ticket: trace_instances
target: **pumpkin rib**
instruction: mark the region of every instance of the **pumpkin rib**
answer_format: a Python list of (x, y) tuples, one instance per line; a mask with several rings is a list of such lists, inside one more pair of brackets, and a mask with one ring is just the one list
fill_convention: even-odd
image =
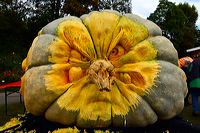
[[(26, 107), (27, 106), (30, 106), (31, 110), (32, 110), (33, 114), (39, 114), (37, 113), (33, 113), (35, 112), (31, 109), (33, 108), (37, 110), (38, 109), (34, 106), (40, 106), (44, 109), (42, 110), (47, 110), (45, 109), (53, 103), (48, 100), (52, 99), (50, 100), (54, 99), (53, 101), (67, 90), (71, 83), (68, 85), (63, 85), (63, 86), (59, 83), (60, 86), (57, 86), (49, 88), (48, 86), (49, 86), (46, 82), (45, 76), (49, 71), (49, 69), (52, 69), (51, 66), (41, 66), (39, 67), (35, 67), (27, 71), (25, 76), (28, 75), (30, 76), (26, 76), (31, 79), (26, 80), (26, 85), (27, 83), (26, 87), (29, 86), (29, 87), (32, 95), (37, 95), (37, 97), (33, 96), (33, 97), (30, 95), (30, 98), (33, 98), (32, 100), (30, 99), (24, 101), (31, 101), (35, 103), (30, 104), (25, 102)], [(31, 82), (32, 78), (34, 78), (37, 74), (37, 79), (35, 79), (34, 83)], [(25, 83), (23, 82), (25, 82), (23, 79), (22, 81), (22, 87)], [(22, 89), (26, 92), (24, 93), (27, 93), (27, 90), (26, 89)], [(46, 97), (43, 97), (44, 93)], [(44, 80), (39, 80), (42, 78)], [(25, 94), (25, 99), (27, 98)], [(36, 99), (40, 99), (39, 101)], [(42, 102), (43, 104), (40, 103)], [(59, 82), (61, 82), (60, 80)], [(41, 87), (38, 87), (39, 86)]]
[[(123, 97), (127, 98), (126, 99), (129, 103), (129, 105), (130, 109), (135, 109), (138, 105), (138, 101), (139, 103), (138, 99), (139, 95), (136, 95), (138, 94), (132, 91), (127, 87), (124, 85), (123, 86), (124, 83), (117, 79), (115, 79), (116, 83), (117, 86), (120, 92), (123, 96)], [(135, 100), (132, 99), (133, 97), (134, 99)], [(133, 105), (133, 108), (132, 107)]]
[(93, 42), (89, 33), (88, 32), (87, 28), (86, 28), (81, 19), (79, 20), (71, 20), (65, 21), (59, 24), (58, 27), (58, 36), (64, 40), (71, 48), (75, 49), (81, 53), (81, 54), (85, 56), (91, 60), (94, 60), (96, 57), (96, 53), (94, 51), (94, 47)]
[[(75, 121), (79, 118), (78, 117), (80, 110), (71, 103), (70, 102), (77, 100), (76, 98), (79, 97), (80, 93), (76, 92), (73, 92), (76, 91), (78, 88), (80, 92), (81, 90), (78, 86), (82, 86), (87, 83), (87, 77), (83, 77), (85, 78), (80, 79), (80, 81), (76, 81), (80, 84), (75, 84), (73, 85), (64, 93), (56, 100), (54, 100), (54, 103), (50, 106), (46, 112), (46, 118), (48, 118), (48, 120), (58, 122), (62, 119), (62, 124), (67, 125), (70, 123), (77, 122)], [(75, 96), (74, 94), (74, 98), (73, 101), (69, 101), (70, 97), (67, 96), (69, 96), (73, 97), (73, 93), (74, 93), (78, 94)], [(70, 121), (65, 120), (65, 118), (67, 119), (69, 117)], [(62, 117), (60, 117), (60, 115), (57, 114), (62, 114)], [(75, 114), (71, 113), (73, 112), (77, 112)], [(74, 89), (73, 90), (75, 91), (72, 91), (72, 88), (76, 88)], [(76, 101), (79, 102), (85, 102), (83, 101)], [(71, 104), (71, 107), (69, 107), (69, 104)], [(72, 116), (69, 116), (70, 114)], [(67, 100), (62, 100), (65, 99)], [(78, 106), (77, 104), (76, 106)], [(55, 110), (56, 109), (58, 110)], [(71, 120), (72, 119), (74, 120)]]
[[(120, 115), (114, 115), (112, 114), (113, 117), (112, 118), (113, 123), (111, 125), (115, 126), (116, 127), (142, 127), (147, 125), (152, 124), (157, 120), (157, 117), (155, 113), (151, 107), (140, 97), (138, 97), (139, 101), (138, 99), (139, 102), (136, 109), (136, 107), (131, 107), (129, 112), (127, 112), (129, 113), (123, 116), (122, 115), (118, 116)], [(147, 108), (149, 109), (145, 109), (149, 111), (140, 112), (140, 110), (146, 110), (143, 108)], [(138, 120), (142, 117), (143, 117), (144, 120), (145, 118), (145, 121), (141, 120)], [(147, 115), (149, 113), (148, 117), (144, 117), (144, 115), (145, 114)], [(153, 118), (150, 119), (146, 119), (150, 117), (151, 117)], [(144, 113), (144, 114), (139, 115), (140, 113)], [(137, 116), (141, 116), (141, 117), (137, 117)], [(142, 102), (142, 106), (141, 104)], [(142, 108), (144, 109), (141, 109)], [(135, 114), (136, 113), (138, 114)]]
[[(36, 115), (37, 116), (42, 114), (44, 110), (44, 108), (46, 105), (47, 104), (42, 102), (45, 100), (40, 99), (40, 101), (36, 100), (41, 97), (39, 96), (35, 97), (36, 94), (40, 92), (40, 93), (42, 92), (41, 88), (45, 88), (44, 81), (45, 80), (39, 80), (43, 76), (40, 76), (44, 74), (41, 74), (46, 72), (47, 71), (40, 72), (40, 75), (36, 74), (38, 73), (37, 67), (36, 69), (35, 67), (30, 69), (25, 73), (23, 80), (22, 78), (22, 86), (26, 87), (25, 88), (29, 87), (30, 89), (26, 90), (28, 89), (23, 89), (24, 97), (24, 101), (27, 111), (32, 112), (32, 114)], [(37, 78), (34, 82), (34, 83), (31, 82), (32, 78), (36, 75), (38, 75)], [(30, 95), (28, 96), (27, 97), (27, 92)], [(33, 90), (37, 89), (37, 91), (35, 91)], [(44, 68), (44, 67), (45, 66), (41, 67)], [(27, 77), (29, 78), (26, 78)], [(44, 90), (43, 91), (44, 93)]]
[[(63, 19), (61, 18), (57, 20), (55, 20), (52, 22), (48, 24), (42, 29), (40, 34), (51, 34), (56, 36), (60, 38), (61, 40), (62, 38), (63, 37), (59, 37), (58, 30), (60, 29), (58, 29), (61, 24), (67, 22), (72, 21), (76, 21), (82, 24), (83, 24), (83, 21), (79, 18), (72, 16), (66, 16), (68, 17), (64, 17)], [(90, 58), (93, 56), (88, 56), (86, 57)], [(80, 51), (82, 51), (81, 49)]]
[[(84, 24), (84, 19), (88, 17), (89, 15), (90, 14), (85, 14), (80, 17), (82, 21), (82, 22), (85, 26), (86, 27), (89, 34), (91, 36), (91, 34), (87, 26), (87, 25)], [(96, 54), (97, 56), (97, 50), (95, 46), (94, 45), (94, 39), (91, 37), (92, 43), (94, 47), (93, 47)]]
[[(115, 46), (119, 43), (120, 39), (123, 34), (123, 30), (120, 30), (119, 34), (115, 37), (113, 39), (110, 44), (109, 48), (107, 50), (107, 58), (110, 54), (110, 53)], [(114, 28), (116, 29), (118, 27)], [(114, 31), (115, 31), (115, 30), (114, 30)]]
[(116, 82), (117, 81), (114, 81), (120, 93), (120, 95), (121, 93), (123, 97), (128, 101), (130, 100), (126, 99), (128, 98), (124, 96), (121, 90), (120, 88), (119, 90), (119, 87)]
[[(56, 122), (61, 124), (70, 126), (77, 125), (77, 119), (79, 112), (80, 111), (75, 110), (77, 111), (69, 111), (65, 112), (67, 111), (63, 109), (60, 109), (60, 107), (55, 101), (53, 104), (53, 108), (52, 106), (48, 106), (50, 107), (46, 110), (45, 114), (45, 118), (48, 118), (49, 121)], [(53, 110), (57, 109), (56, 110), (56, 111)]]
[[(139, 97), (140, 101), (136, 110), (132, 111), (129, 112), (127, 116), (127, 123), (126, 127), (144, 127), (148, 125), (152, 124), (156, 122), (158, 118), (157, 115), (148, 103), (144, 100), (143, 99), (142, 97)], [(141, 116), (139, 117), (136, 116)], [(142, 110), (144, 111), (141, 111)]]
[[(73, 84), (67, 89), (66, 90), (66, 91), (65, 91), (58, 97), (46, 108), (45, 115), (46, 118), (50, 118), (48, 119), (53, 122), (57, 122), (58, 121), (57, 116), (60, 114), (64, 116), (60, 117), (61, 118), (67, 118), (65, 113), (62, 113), (64, 109), (65, 108), (61, 108), (57, 103), (57, 102), (61, 96), (65, 94), (66, 93), (68, 89), (70, 89), (73, 85)], [(69, 118), (71, 121), (70, 121), (67, 119), (62, 119), (64, 120), (60, 123), (66, 125), (66, 122), (68, 122), (67, 126), (68, 125), (72, 125), (75, 124), (76, 126), (76, 122), (75, 120), (77, 119), (79, 111), (72, 111), (73, 115), (71, 113), (71, 115), (73, 118), (73, 120), (71, 120), (72, 118), (71, 119)], [(56, 113), (53, 108), (56, 108), (61, 110), (57, 110), (57, 111)], [(52, 119), (52, 114), (54, 114), (53, 116), (55, 116), (55, 118), (53, 118)], [(75, 114), (77, 115), (74, 115)]]
[[(34, 40), (30, 50), (29, 50), (27, 58), (27, 62), (26, 63), (28, 68), (30, 68), (43, 65), (57, 63), (55, 62), (60, 62), (59, 60), (51, 59), (49, 61), (49, 57), (53, 55), (50, 54), (54, 54), (53, 49), (55, 49), (55, 47), (51, 50), (48, 50), (51, 48), (54, 43), (59, 44), (59, 43), (62, 44), (63, 42), (61, 40), (54, 36), (48, 34), (42, 35), (39, 36), (35, 39)], [(64, 58), (62, 62), (65, 63), (65, 58), (67, 58), (68, 54), (69, 53), (63, 53), (62, 58)], [(65, 50), (70, 48), (68, 46), (63, 44), (65, 47), (64, 51)]]
[[(161, 70), (159, 74), (159, 76), (156, 80), (156, 86), (152, 86), (154, 87), (151, 89), (149, 94), (144, 96), (144, 98), (152, 107), (158, 115), (160, 119), (167, 119), (171, 118), (177, 114), (183, 109), (184, 105), (184, 98), (187, 91), (186, 83), (182, 76), (178, 76), (180, 75), (184, 75), (184, 73), (179, 70), (176, 65), (173, 65), (172, 63), (164, 61), (159, 61), (160, 67), (161, 65)], [(174, 85), (172, 83), (176, 84), (176, 86), (172, 86)], [(185, 93), (180, 93), (180, 92), (184, 92)], [(177, 94), (176, 95), (176, 96), (173, 95)], [(169, 81), (171, 82), (166, 82)], [(156, 100), (157, 102), (154, 101)]]
[(128, 13), (126, 14), (125, 15), (125, 16), (134, 21), (138, 23), (142, 24), (148, 29), (149, 35), (150, 36), (161, 36), (162, 35), (162, 31), (159, 26), (156, 25), (156, 24), (149, 20), (143, 18), (135, 14), (132, 14)]
[(172, 63), (178, 66), (178, 54), (172, 43), (166, 38), (162, 36), (158, 36), (154, 37), (149, 37), (147, 40), (152, 43), (152, 44), (157, 50), (158, 51), (157, 58), (159, 60), (167, 61)]
[(128, 99), (124, 96), (123, 96), (121, 91), (117, 88), (119, 88), (116, 83), (113, 86), (111, 93), (111, 100), (112, 106), (111, 110), (112, 109), (111, 115), (114, 119), (114, 117), (119, 115), (124, 116), (125, 116), (130, 109), (129, 108), (129, 104)]
[[(119, 16), (115, 14), (108, 12), (93, 12), (87, 16), (87, 18), (82, 17), (84, 25), (86, 26), (90, 34), (93, 41), (93, 43), (97, 53), (97, 58), (100, 59), (106, 57), (107, 47), (108, 49), (109, 44), (110, 44), (113, 37), (113, 31), (115, 28), (118, 22), (119, 18)], [(95, 26), (98, 25), (98, 27)], [(106, 25), (105, 23), (106, 21)], [(94, 29), (96, 30), (93, 30)]]
[(143, 40), (148, 37), (148, 33), (147, 28), (140, 24), (124, 16), (122, 16), (121, 18), (120, 16), (119, 23), (117, 25), (116, 30), (115, 28), (114, 35), (115, 35), (117, 31), (123, 29), (124, 33), (120, 40), (121, 45), (125, 48), (126, 48), (127, 51), (132, 47), (134, 46), (139, 42)]
[(145, 61), (151, 61), (156, 59), (158, 51), (158, 50), (148, 41), (145, 40), (140, 43), (139, 43), (133, 47), (132, 47), (130, 51), (123, 56), (124, 57), (119, 58), (119, 66), (123, 65), (124, 64), (135, 63)]
[(40, 32), (39, 31), (39, 35), (46, 34), (56, 35), (57, 37), (57, 29), (58, 25), (64, 21), (73, 20), (79, 20), (79, 18), (74, 16), (65, 16), (67, 17), (60, 18), (53, 21), (48, 24), (42, 28)]

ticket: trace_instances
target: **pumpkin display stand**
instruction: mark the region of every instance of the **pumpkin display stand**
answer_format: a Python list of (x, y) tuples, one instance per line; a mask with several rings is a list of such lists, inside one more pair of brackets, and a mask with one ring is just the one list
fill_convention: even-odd
[(155, 123), (162, 127), (162, 122), (159, 123), (160, 120), (164, 121), (171, 120), (176, 116), (181, 113), (184, 107), (184, 99), (187, 93), (187, 86), (185, 73), (178, 67), (178, 54), (172, 43), (166, 37), (162, 36), (162, 30), (156, 24), (149, 20), (144, 19), (134, 14), (122, 14), (113, 10), (104, 10), (102, 11), (93, 11), (88, 14), (84, 14), (80, 18), (73, 16), (68, 16), (54, 20), (45, 26), (39, 31), (38, 36), (34, 39), (26, 57), (22, 63), (22, 67), (25, 72), (21, 80), (21, 93), (24, 98), (24, 103), (27, 111), (34, 115), (36, 119), (42, 116), (47, 120), (53, 123), (57, 123), (67, 126), (74, 126), (83, 129), (95, 129), (112, 127), (112, 129), (124, 128), (125, 129), (141, 129), (153, 130), (150, 125), (156, 125)]

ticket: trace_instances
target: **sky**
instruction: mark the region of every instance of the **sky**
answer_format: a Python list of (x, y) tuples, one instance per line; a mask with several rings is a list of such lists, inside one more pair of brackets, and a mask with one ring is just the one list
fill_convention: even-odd
[[(151, 13), (153, 13), (156, 9), (159, 3), (159, 0), (132, 0), (132, 13), (141, 16), (141, 17), (146, 19), (150, 14)], [(192, 6), (193, 5), (195, 6), (198, 12), (198, 19), (196, 23), (196, 24), (199, 28), (200, 30), (200, 0), (167, 0), (174, 3), (177, 5), (177, 4), (186, 2), (190, 5)]]

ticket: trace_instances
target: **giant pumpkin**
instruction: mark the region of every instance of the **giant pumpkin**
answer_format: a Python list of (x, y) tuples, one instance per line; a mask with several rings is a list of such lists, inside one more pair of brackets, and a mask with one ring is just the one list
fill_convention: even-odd
[(60, 123), (69, 126), (74, 126), (86, 128), (113, 127), (143, 127), (154, 123), (159, 119), (169, 119), (175, 116), (181, 112), (184, 106), (184, 98), (187, 92), (187, 89), (184, 72), (178, 66), (178, 55), (173, 45), (168, 39), (161, 35), (161, 30), (157, 25), (150, 21), (133, 14), (125, 14), (123, 15), (116, 11), (105, 10), (100, 12), (94, 11), (80, 17), (69, 16), (55, 20), (43, 27), (34, 40), (25, 60), (23, 62), (23, 68), (26, 72), (22, 78), (22, 84), (21, 91), (24, 96), (25, 107), (27, 111), (37, 116), (44, 116), (47, 120)]

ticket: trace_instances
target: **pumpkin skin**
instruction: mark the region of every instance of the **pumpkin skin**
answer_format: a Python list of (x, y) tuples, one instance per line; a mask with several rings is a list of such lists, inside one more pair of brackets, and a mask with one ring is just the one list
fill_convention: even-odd
[(38, 35), (34, 40), (25, 60), (23, 61), (22, 66), (25, 71), (22, 81), (21, 91), (24, 97), (25, 106), (27, 111), (37, 116), (44, 115), (47, 120), (70, 126), (76, 126), (85, 128), (114, 127), (143, 127), (154, 123), (159, 119), (169, 119), (175, 116), (181, 112), (184, 106), (184, 98), (187, 93), (187, 88), (185, 74), (178, 66), (178, 55), (172, 43), (166, 38), (161, 35), (161, 30), (157, 25), (150, 21), (133, 14), (127, 14), (123, 15), (116, 11), (105, 10), (100, 12), (94, 11), (79, 18), (78, 17), (70, 16), (58, 19), (48, 24), (42, 28)]

